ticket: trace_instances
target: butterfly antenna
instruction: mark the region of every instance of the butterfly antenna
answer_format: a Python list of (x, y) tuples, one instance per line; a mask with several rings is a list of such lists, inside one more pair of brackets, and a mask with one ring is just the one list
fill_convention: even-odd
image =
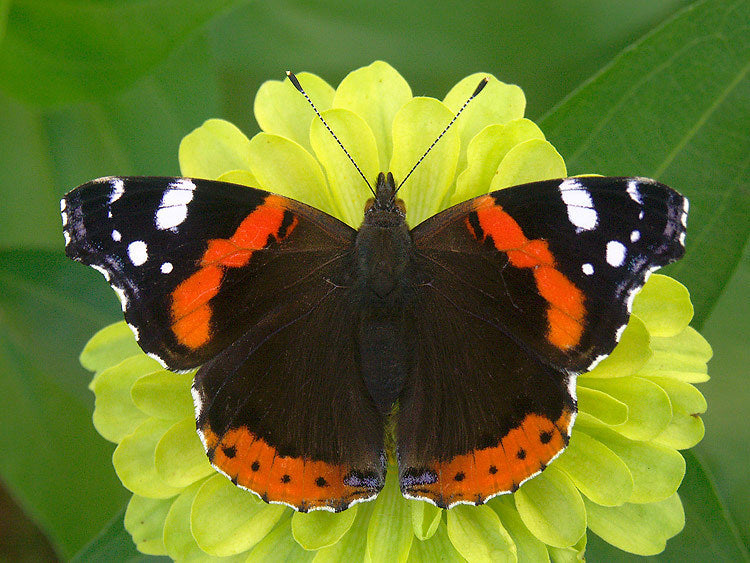
[(305, 98), (310, 105), (317, 116), (331, 135), (336, 141), (363, 179), (374, 196), (375, 192), (366, 177), (360, 169), (355, 161), (339, 139), (332, 130), (314, 104), (311, 99), (302, 87), (296, 76), (290, 71), (286, 71), (286, 74), (292, 84)]
[(462, 106), (442, 132), (438, 136), (418, 160), (406, 176), (401, 182), (394, 193), (394, 197), (414, 171), (429, 153), (432, 149), (450, 128), (465, 109), (472, 100), (481, 92), (488, 82), (488, 80), (485, 76), (479, 83), (475, 90)]

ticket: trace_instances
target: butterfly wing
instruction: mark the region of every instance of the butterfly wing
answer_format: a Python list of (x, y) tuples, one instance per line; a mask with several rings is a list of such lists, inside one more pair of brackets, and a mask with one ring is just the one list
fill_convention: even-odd
[(145, 351), (173, 370), (188, 370), (203, 364), (193, 384), (198, 430), (213, 465), (235, 481), (271, 502), (283, 502), (302, 510), (321, 508), (340, 511), (354, 501), (373, 497), (383, 485), (383, 424), (355, 369), (354, 313), (347, 308), (351, 253), (356, 232), (336, 219), (299, 202), (256, 189), (220, 182), (180, 178), (104, 178), (75, 189), (61, 201), (67, 256), (100, 270), (121, 298), (125, 318)]
[(683, 256), (687, 200), (666, 186), (644, 179), (586, 177), (542, 182), (510, 188), (475, 198), (432, 217), (412, 230), (417, 268), (423, 277), (414, 302), (410, 331), (415, 335), (417, 363), (400, 401), (398, 444), (402, 492), (407, 496), (431, 500), (442, 507), (464, 502), (482, 502), (493, 495), (513, 490), (544, 467), (566, 447), (576, 412), (575, 376), (590, 369), (613, 350), (627, 322), (633, 298), (651, 271)]

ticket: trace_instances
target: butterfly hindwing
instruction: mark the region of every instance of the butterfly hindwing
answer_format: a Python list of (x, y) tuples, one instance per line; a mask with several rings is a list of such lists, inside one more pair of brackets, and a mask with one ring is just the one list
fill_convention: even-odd
[(683, 256), (687, 200), (666, 186), (642, 179), (588, 177), (548, 181), (505, 189), (470, 200), (432, 217), (412, 230), (418, 267), (425, 277), (415, 299), (414, 327), (417, 367), (401, 398), (398, 425), (398, 443), (402, 491), (409, 496), (428, 499), (444, 507), (461, 502), (482, 502), (497, 493), (512, 491), (561, 452), (567, 443), (576, 411), (575, 375), (590, 369), (613, 350), (627, 322), (633, 297), (651, 271)]
[(193, 391), (198, 429), (213, 465), (239, 484), (271, 502), (284, 502), (301, 510), (320, 509), (341, 510), (356, 501), (374, 497), (383, 485), (383, 423), (356, 372), (355, 323), (345, 295), (351, 275), (351, 256), (356, 230), (309, 206), (268, 192), (227, 183), (183, 178), (106, 178), (83, 185), (66, 196), (62, 203), (67, 255), (101, 271), (120, 296), (125, 316), (142, 348), (172, 369), (187, 370), (203, 364), (194, 381)]

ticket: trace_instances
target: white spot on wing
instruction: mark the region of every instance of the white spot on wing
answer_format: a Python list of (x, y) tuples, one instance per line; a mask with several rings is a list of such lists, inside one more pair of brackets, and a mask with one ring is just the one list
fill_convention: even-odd
[(141, 266), (147, 261), (148, 257), (147, 246), (144, 241), (134, 241), (128, 245), (127, 251), (130, 261), (136, 266)]
[(586, 369), (586, 371), (591, 371), (605, 359), (607, 358), (607, 355), (598, 355)]
[(66, 231), (63, 231), (64, 241), (65, 239), (65, 245), (67, 246), (70, 244), (71, 240), (70, 234)]
[(97, 265), (93, 264), (90, 266), (97, 271), (101, 273), (108, 282), (110, 281), (111, 277), (108, 271), (107, 271), (103, 268)]
[(606, 261), (613, 267), (619, 267), (624, 264), (626, 255), (626, 249), (624, 245), (618, 241), (612, 240), (607, 243), (606, 250)]
[(151, 358), (158, 362), (161, 366), (168, 369), (168, 367), (166, 363), (162, 358), (155, 354), (147, 351), (146, 355)]
[(585, 275), (590, 276), (594, 273), (594, 269), (592, 264), (588, 263), (584, 263), (582, 266), (582, 270)]
[(641, 210), (639, 214), (639, 220), (643, 220), (645, 214), (643, 210)]
[(631, 232), (630, 239), (632, 243), (633, 243), (637, 242), (640, 238), (640, 232), (637, 230), (635, 230)]
[(685, 246), (686, 232), (682, 231), (679, 236), (679, 240), (680, 244), (684, 247)]
[(182, 223), (187, 216), (188, 211), (187, 206), (193, 199), (193, 192), (195, 185), (190, 179), (179, 179), (169, 184), (168, 188), (164, 193), (155, 217), (156, 227), (161, 230), (173, 229)]
[(129, 323), (127, 323), (129, 328), (130, 328), (134, 335), (136, 340), (140, 339), (139, 338), (139, 331), (137, 327), (136, 326)]
[(627, 192), (632, 200), (641, 205), (643, 204), (642, 197), (638, 187), (638, 180), (632, 179), (627, 182)]
[(128, 299), (123, 289), (117, 286), (113, 285), (112, 288), (118, 296), (120, 300), (123, 312), (125, 312), (127, 308), (128, 304)]
[(576, 227), (578, 232), (595, 229), (598, 223), (598, 216), (593, 204), (591, 197), (588, 191), (579, 181), (570, 178), (563, 181), (559, 187), (562, 199), (566, 206), (569, 220)]
[(173, 266), (170, 262), (166, 262), (161, 265), (160, 270), (163, 274), (167, 274), (173, 271)]
[(117, 230), (113, 230), (111, 234), (112, 239), (117, 242), (119, 242), (121, 239), (121, 233)]
[(64, 198), (60, 200), (60, 209), (61, 213), (65, 211), (66, 209), (67, 203), (66, 205), (66, 201)]
[(574, 401), (577, 401), (577, 377), (573, 374), (568, 375), (567, 388), (570, 395)]
[(109, 203), (110, 205), (119, 199), (124, 193), (124, 181), (119, 178), (110, 178), (110, 184), (112, 189), (109, 196)]

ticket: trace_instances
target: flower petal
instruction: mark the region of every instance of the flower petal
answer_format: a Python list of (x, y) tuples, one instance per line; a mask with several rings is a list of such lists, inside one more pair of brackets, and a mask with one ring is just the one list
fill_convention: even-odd
[(580, 416), (586, 414), (609, 426), (612, 426), (624, 424), (628, 418), (628, 406), (624, 403), (605, 393), (594, 389), (590, 389), (584, 386), (578, 386), (577, 391), (577, 397)]
[[(254, 114), (259, 125), (264, 132), (284, 137), (298, 143), (307, 150), (311, 150), (309, 139), (310, 125), (317, 117), (305, 98), (291, 83), (288, 79), (282, 81), (274, 80), (266, 81), (260, 87), (256, 95), (254, 103)], [(334, 94), (333, 88), (321, 78), (311, 73), (302, 72), (296, 75), (300, 83), (320, 112), (330, 109)]]
[(195, 418), (191, 416), (171, 426), (156, 445), (154, 462), (156, 470), (160, 477), (168, 484), (177, 488), (187, 487), (196, 481), (216, 472), (211, 466), (196, 431)]
[(403, 501), (398, 484), (398, 471), (395, 467), (390, 466), (387, 473), (385, 486), (374, 501), (374, 507), (367, 531), (367, 551), (369, 558), (373, 561), (407, 561), (409, 550), (414, 537), (411, 522), (411, 508)]
[(194, 373), (180, 374), (167, 371), (163, 369), (141, 377), (133, 383), (130, 393), (133, 403), (143, 412), (156, 418), (164, 419), (179, 420), (193, 413), (193, 403), (190, 389)]
[(467, 159), (467, 149), (469, 142), (486, 126), (492, 124), (504, 124), (512, 120), (523, 118), (526, 104), (525, 96), (521, 88), (516, 85), (503, 83), (490, 74), (480, 72), (468, 76), (459, 81), (448, 93), (444, 99), (444, 103), (455, 115), (469, 98), (483, 78), (487, 78), (488, 82), (481, 93), (471, 101), (455, 126), (460, 130), (461, 144), (461, 154), (459, 159), (458, 170), (465, 170)]
[(669, 396), (673, 412), (673, 417), (666, 429), (654, 439), (654, 442), (676, 449), (686, 449), (694, 446), (702, 439), (705, 433), (705, 428), (702, 420), (699, 415), (705, 412), (707, 408), (706, 398), (693, 385), (668, 377), (652, 377), (648, 379), (660, 386)]
[(150, 555), (167, 555), (163, 539), (164, 524), (169, 510), (172, 504), (173, 499), (154, 499), (133, 495), (128, 504), (124, 519), (124, 527), (130, 534), (138, 550), (142, 553)]
[(242, 131), (230, 122), (220, 119), (209, 119), (182, 139), (179, 149), (179, 162), (182, 176), (209, 179), (215, 179), (227, 171), (239, 169), (248, 170), (250, 164), (248, 158), (249, 148), (249, 140)]
[(549, 557), (553, 563), (579, 563), (586, 560), (585, 555), (587, 543), (587, 534), (584, 534), (579, 541), (572, 546), (564, 548), (559, 548), (547, 545), (547, 549)]
[(633, 313), (642, 319), (651, 335), (659, 337), (667, 337), (676, 335), (685, 329), (693, 316), (693, 309), (688, 290), (676, 280), (660, 274), (653, 274), (633, 302)]
[(258, 187), (260, 184), (254, 176), (249, 170), (231, 170), (220, 175), (217, 179), (221, 181), (252, 187)]
[(694, 329), (688, 326), (680, 333), (674, 336), (665, 338), (651, 337), (651, 347), (654, 353), (652, 357), (640, 371), (639, 375), (648, 376), (660, 376), (669, 377), (691, 383), (696, 383), (708, 381), (707, 364), (713, 354), (711, 347), (705, 339)]
[(640, 377), (630, 376), (621, 378), (607, 379), (598, 379), (590, 378), (579, 381), (579, 385), (601, 391), (624, 403), (628, 406), (628, 419), (624, 424), (613, 426), (616, 431), (629, 438), (637, 440), (647, 440), (653, 438), (666, 428), (672, 417), (672, 410), (668, 395), (657, 385)]
[(526, 527), (538, 538), (545, 543), (558, 547), (567, 547), (575, 544), (586, 531), (586, 514), (581, 496), (574, 484), (568, 476), (552, 464), (544, 472), (523, 484), (514, 495), (516, 507)]
[(163, 534), (165, 547), (168, 555), (173, 559), (179, 561), (191, 561), (201, 559), (208, 559), (207, 554), (201, 550), (192, 535), (190, 528), (190, 513), (193, 501), (204, 481), (198, 481), (187, 488), (173, 501), (165, 520)]
[(260, 541), (274, 526), (288, 508), (280, 505), (270, 505), (263, 502), (250, 492), (236, 487), (224, 476), (218, 474), (204, 482), (193, 501), (190, 518), (192, 534), (202, 550), (212, 555), (221, 556), (229, 556), (248, 550)]
[[(86, 369), (93, 372), (99, 372), (107, 368), (111, 367), (132, 356), (142, 354), (136, 342), (132, 331), (125, 322), (121, 321), (110, 325), (98, 331), (86, 344), (79, 358), (81, 365)], [(91, 384), (89, 388), (93, 390)]]
[(315, 511), (307, 513), (294, 512), (291, 523), (291, 531), (294, 538), (299, 545), (306, 550), (317, 550), (337, 543), (351, 527), (355, 519), (359, 504), (339, 513), (335, 513), (320, 511)]
[(430, 538), (435, 532), (441, 522), (443, 510), (440, 508), (427, 502), (415, 500), (407, 500), (407, 503), (411, 506), (412, 526), (415, 536), (422, 541)]
[(129, 358), (114, 366), (99, 373), (92, 383), (91, 388), (95, 395), (95, 409), (93, 415), (93, 422), (96, 429), (105, 439), (117, 443), (136, 429), (148, 417), (137, 408), (131, 397), (131, 388), (134, 382), (145, 374), (164, 370), (157, 362), (142, 354)]
[(334, 209), (323, 173), (316, 159), (300, 145), (286, 138), (265, 133), (259, 133), (250, 140), (251, 149), (249, 156), (251, 171), (262, 189), (306, 203), (327, 213), (334, 214)]
[(456, 550), (448, 535), (446, 525), (440, 525), (429, 539), (422, 541), (413, 541), (407, 563), (418, 563), (438, 561), (445, 563), (461, 563), (467, 560)]
[(470, 139), (467, 149), (465, 169), (459, 174), (456, 183), (456, 188), (451, 196), (450, 203), (454, 205), (474, 197), (488, 193), (490, 189), (491, 182), (502, 160), (513, 147), (520, 143), (533, 139), (544, 139), (544, 135), (537, 125), (527, 119), (517, 119), (502, 125), (497, 124), (487, 126)]
[(366, 502), (359, 505), (354, 523), (346, 534), (335, 544), (318, 551), (314, 559), (316, 563), (337, 563), (341, 561), (365, 561), (368, 529), (368, 523), (374, 510), (375, 502)]
[[(411, 226), (415, 226), (441, 209), (454, 179), (460, 147), (460, 136), (457, 130), (451, 129), (434, 146), (429, 154), (414, 171), (398, 194), (406, 204), (408, 222)], [(389, 169), (394, 175), (397, 185), (401, 182), (453, 117), (452, 112), (441, 102), (432, 98), (419, 97), (411, 100), (400, 109), (393, 120), (393, 156)]]
[[(316, 155), (326, 172), (332, 197), (342, 219), (352, 227), (359, 228), (362, 221), (365, 202), (372, 195), (366, 184), (340, 146), (321, 122), (318, 120), (313, 122), (310, 132), (311, 143)], [(332, 109), (324, 113), (325, 119), (350, 154), (374, 189), (374, 183), (378, 173), (378, 152), (374, 137), (366, 122), (358, 115), (346, 109)]]
[(257, 544), (251, 550), (246, 560), (246, 563), (264, 563), (269, 561), (278, 562), (285, 561), (297, 563), (296, 562), (312, 561), (316, 554), (313, 552), (304, 550), (295, 540), (291, 533), (290, 524), (291, 520), (290, 515), (285, 514), (273, 530), (269, 533)]
[(680, 453), (671, 448), (649, 442), (630, 440), (605, 427), (595, 427), (587, 425), (576, 426), (581, 431), (595, 438), (604, 444), (618, 456), (627, 466), (633, 478), (633, 492), (628, 502), (640, 504), (664, 500), (676, 492), (685, 474), (685, 462)]
[(549, 560), (545, 544), (532, 534), (523, 522), (516, 508), (510, 495), (504, 495), (495, 498), (487, 503), (499, 516), (503, 525), (510, 535), (512, 540), (516, 547), (517, 559), (520, 563), (527, 562), (543, 562)]
[(123, 439), (113, 453), (113, 465), (118, 476), (125, 487), (138, 495), (150, 498), (167, 498), (172, 497), (181, 492), (180, 488), (168, 485), (157, 473), (154, 460), (156, 445), (173, 423), (172, 421), (166, 421), (153, 418), (148, 418), (138, 426), (134, 432)]
[(630, 499), (634, 487), (632, 476), (626, 464), (611, 450), (602, 443), (582, 432), (574, 431), (571, 436), (570, 445), (560, 457), (555, 462), (555, 467), (566, 473), (581, 492), (589, 498), (598, 504), (608, 506), (622, 505)]
[(475, 506), (459, 505), (447, 511), (447, 531), (451, 542), (458, 552), (469, 561), (517, 561), (516, 547), (496, 512), (488, 506)]
[(379, 160), (377, 172), (388, 172), (393, 153), (392, 128), (395, 114), (412, 98), (412, 92), (407, 82), (393, 67), (382, 61), (376, 61), (370, 65), (353, 71), (344, 78), (336, 90), (332, 107), (348, 109), (362, 117), (372, 132), (376, 141)]
[(622, 377), (634, 374), (647, 363), (653, 354), (650, 347), (650, 336), (643, 322), (632, 314), (620, 341), (611, 354), (601, 362), (591, 371), (582, 376), (586, 378), (611, 378)]
[(666, 540), (674, 536), (682, 530), (685, 522), (684, 513), (679, 497), (676, 493), (663, 501), (646, 504), (627, 504), (617, 507), (602, 507), (590, 501), (586, 501), (586, 509), (589, 516), (589, 527), (596, 534), (609, 543), (625, 551), (640, 555), (654, 555), (663, 551), (666, 545)]
[(508, 152), (499, 165), (490, 185), (490, 191), (494, 191), (508, 187), (526, 183), (568, 176), (564, 161), (554, 147), (547, 140), (537, 139), (532, 139), (519, 143)]

